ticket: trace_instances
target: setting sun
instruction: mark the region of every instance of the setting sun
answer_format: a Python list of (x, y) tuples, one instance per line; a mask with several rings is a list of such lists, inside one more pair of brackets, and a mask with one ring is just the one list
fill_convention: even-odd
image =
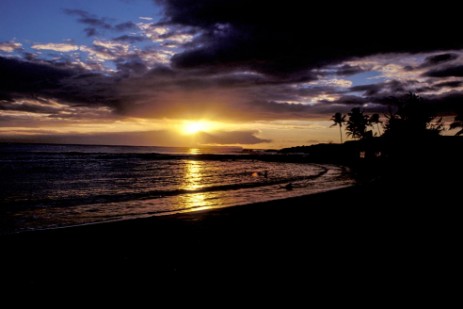
[(183, 133), (190, 135), (195, 134), (202, 131), (205, 131), (210, 127), (209, 124), (203, 121), (190, 121), (192, 122), (187, 122), (184, 124), (182, 129)]

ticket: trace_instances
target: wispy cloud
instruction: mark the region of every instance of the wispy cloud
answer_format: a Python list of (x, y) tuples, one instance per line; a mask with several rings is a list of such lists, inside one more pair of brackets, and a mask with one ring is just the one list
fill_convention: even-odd
[(14, 51), (22, 48), (22, 44), (18, 42), (11, 41), (9, 42), (0, 42), (0, 51), (6, 52), (9, 53), (14, 52)]
[(137, 25), (131, 21), (128, 21), (120, 23), (114, 23), (110, 18), (100, 17), (84, 10), (76, 9), (65, 9), (64, 12), (69, 15), (77, 17), (77, 21), (87, 26), (84, 30), (88, 37), (100, 34), (100, 31), (112, 31), (121, 32), (138, 29)]
[(155, 23), (145, 22), (141, 22), (136, 24), (144, 34), (144, 35), (152, 41), (165, 47), (175, 49), (186, 45), (187, 44), (192, 42), (194, 38), (195, 30), (190, 27), (180, 27), (173, 25), (163, 25)]
[(126, 43), (122, 42), (107, 41), (101, 40), (94, 40), (93, 42), (94, 46), (100, 47), (112, 50), (122, 51), (127, 52), (129, 49), (130, 45)]
[(113, 24), (109, 23), (107, 18), (99, 17), (84, 10), (76, 9), (64, 9), (64, 12), (69, 15), (78, 17), (78, 21), (86, 25), (102, 29), (106, 29), (108, 30), (113, 28)]
[(348, 88), (352, 86), (352, 81), (345, 79), (340, 79), (334, 78), (336, 79), (321, 79), (314, 81), (308, 83), (308, 85), (313, 85), (330, 86), (344, 88)]
[(75, 51), (79, 50), (80, 47), (78, 45), (66, 43), (47, 43), (45, 44), (35, 44), (31, 46), (32, 49), (43, 50), (48, 50), (60, 52), (68, 52)]
[(130, 21), (126, 22), (125, 22), (117, 24), (114, 27), (115, 30), (123, 32), (124, 31), (134, 30), (138, 29), (137, 25), (134, 23)]

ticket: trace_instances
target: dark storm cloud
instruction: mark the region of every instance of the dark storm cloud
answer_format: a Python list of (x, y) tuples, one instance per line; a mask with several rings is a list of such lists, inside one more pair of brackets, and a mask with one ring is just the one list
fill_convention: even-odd
[(450, 81), (446, 82), (443, 82), (435, 84), (434, 87), (436, 87), (436, 89), (439, 89), (444, 87), (453, 88), (461, 87), (463, 85), (463, 81)]
[(138, 75), (138, 76), (144, 73), (148, 70), (145, 64), (141, 58), (135, 55), (134, 55), (130, 57), (120, 58), (115, 61), (119, 74), (119, 76), (122, 76), (126, 77), (134, 75)]
[(392, 80), (386, 82), (373, 84), (361, 85), (351, 87), (348, 91), (351, 92), (362, 92), (363, 96), (368, 97), (376, 96), (381, 94), (382, 95), (401, 95), (410, 91), (415, 84), (415, 81), (405, 81), (401, 82), (396, 80)]
[[(29, 111), (35, 113), (48, 113), (65, 119), (65, 113), (54, 112), (48, 104), (36, 105), (32, 104), (21, 106), (17, 103), (23, 98), (34, 98), (55, 99), (62, 104), (71, 106), (95, 108), (103, 106), (109, 107), (114, 116), (131, 116), (149, 118), (193, 118), (210, 117), (241, 121), (287, 119), (310, 119), (314, 117), (324, 119), (326, 115), (337, 111), (346, 112), (354, 106), (367, 106), (368, 112), (386, 112), (392, 96), (400, 96), (416, 86), (414, 81), (390, 81), (376, 84), (356, 86), (342, 89), (330, 85), (314, 86), (310, 83), (296, 84), (286, 82), (280, 78), (244, 71), (217, 72), (209, 69), (181, 70), (164, 65), (158, 65), (149, 70), (141, 57), (135, 54), (118, 58), (114, 61), (118, 73), (108, 74), (89, 73), (70, 64), (63, 63), (60, 68), (52, 64), (29, 62), (0, 57), (0, 98), (11, 101), (8, 105), (3, 101), (3, 110)], [(246, 140), (243, 135), (233, 135), (240, 138), (240, 143), (257, 142), (251, 133)], [(324, 95), (337, 95), (338, 98), (328, 100), (312, 99)], [(225, 134), (219, 137), (230, 142), (231, 137)], [(82, 119), (95, 116), (81, 112)], [(206, 143), (219, 143), (210, 136)], [(459, 86), (455, 84), (439, 85), (445, 87)], [(79, 117), (75, 113), (69, 117)], [(362, 94), (357, 96), (353, 92)]]
[[(211, 113), (220, 118), (242, 120), (294, 118), (301, 118), (310, 116), (310, 106), (301, 104), (287, 103), (288, 99), (293, 101), (300, 100), (302, 96), (316, 95), (329, 91), (329, 87), (317, 87), (310, 89), (298, 88), (291, 85), (269, 82), (258, 75), (243, 73), (219, 74), (206, 74), (198, 79), (198, 72), (181, 72), (165, 66), (158, 66), (149, 71), (143, 61), (137, 55), (115, 60), (118, 71), (114, 76), (88, 72), (70, 65), (62, 64), (61, 68), (45, 63), (36, 63), (0, 57), (0, 97), (13, 104), (1, 103), (5, 109), (13, 109), (40, 113), (48, 111), (46, 104), (42, 106), (14, 105), (23, 99), (31, 99), (56, 100), (62, 104), (72, 106), (96, 108), (106, 106), (116, 114), (128, 116), (159, 118), (165, 117), (178, 118), (200, 117), (206, 113)], [(82, 113), (82, 117), (88, 116)]]
[[(409, 94), (384, 93), (383, 95), (379, 95), (366, 97), (354, 96), (343, 96), (334, 101), (328, 102), (327, 101), (314, 107), (314, 111), (323, 114), (328, 114), (336, 112), (346, 113), (354, 106), (362, 107), (367, 113), (382, 113), (386, 114), (396, 109), (398, 104), (404, 100)], [(426, 105), (438, 115), (444, 116), (449, 115), (454, 115), (456, 111), (463, 111), (463, 93), (457, 91), (443, 94), (426, 95), (422, 97), (422, 104)]]
[(1, 91), (0, 92), (0, 101), (10, 102), (13, 101), (13, 97), (8, 93)]
[[(351, 2), (334, 7), (331, 3), (311, 5), (292, 0), (277, 4), (266, 1), (225, 0), (158, 0), (165, 8), (164, 20), (159, 23), (146, 24), (146, 28), (134, 35), (112, 34), (117, 37), (111, 41), (95, 40), (92, 47), (80, 45), (73, 49), (90, 55), (83, 65), (71, 56), (60, 58), (61, 63), (42, 60), (31, 54), (27, 61), (0, 57), (0, 99), (3, 110), (54, 114), (47, 104), (28, 104), (26, 99), (55, 99), (61, 104), (82, 107), (108, 107), (115, 115), (158, 118), (186, 118), (201, 117), (242, 121), (251, 120), (308, 119), (336, 111), (347, 111), (353, 106), (366, 106), (374, 110), (385, 109), (391, 96), (399, 96), (415, 88), (427, 92), (459, 87), (462, 83), (447, 79), (424, 78), (427, 81), (389, 81), (351, 87), (334, 83), (330, 76), (349, 76), (374, 69), (372, 63), (380, 58), (371, 57), (362, 64), (362, 57), (393, 52), (431, 52), (462, 48), (463, 41), (440, 36), (430, 38), (428, 34), (444, 30), (451, 35), (459, 20), (450, 15), (441, 23), (419, 23), (420, 31), (414, 31), (414, 37), (410, 38), (409, 31), (415, 22), (427, 20), (439, 13), (440, 7), (421, 11), (418, 20), (405, 9), (381, 7), (383, 17), (356, 7)], [(110, 31), (129, 31), (138, 29), (132, 22), (118, 23), (81, 10), (64, 10), (86, 26), (87, 35), (93, 36)], [(449, 67), (456, 58), (456, 54), (449, 52), (430, 56), (424, 60), (428, 77), (463, 76), (463, 66)], [(254, 132), (232, 136), (240, 143), (257, 142)], [(397, 72), (411, 77), (416, 67)], [(109, 62), (111, 71), (95, 73)], [(325, 16), (329, 26), (321, 26), (319, 16)], [(133, 47), (128, 44), (146, 41), (143, 47)], [(360, 65), (346, 65), (345, 59), (352, 59)], [(231, 135), (223, 133), (220, 137), (225, 140), (233, 140)], [(367, 26), (373, 34), (366, 36), (364, 30)], [(91, 68), (96, 71), (90, 74), (81, 67)], [(212, 137), (208, 137), (210, 143), (218, 142)], [(170, 62), (171, 53), (176, 53)]]
[(348, 76), (353, 75), (367, 71), (369, 71), (359, 66), (344, 65), (337, 69), (336, 71), (336, 75), (343, 76)]
[(117, 41), (131, 43), (136, 43), (145, 41), (149, 40), (146, 37), (142, 36), (127, 35), (124, 35), (114, 38), (114, 41)]
[(117, 108), (118, 104), (118, 99), (114, 96), (115, 79), (110, 77), (106, 77), (99, 74), (87, 74), (83, 70), (64, 66), (59, 68), (55, 65), (44, 63), (36, 63), (7, 58), (0, 57), (0, 94), (13, 100), (13, 99), (30, 98), (34, 99), (42, 97), (50, 99), (57, 99), (70, 104), (82, 104), (96, 107), (103, 105), (113, 108)]
[(444, 89), (448, 91), (450, 89), (454, 89), (454, 91), (463, 86), (463, 81), (452, 81), (454, 80), (450, 81), (438, 82), (433, 84), (429, 82), (427, 83), (423, 83), (423, 85), (419, 87), (415, 88), (415, 92), (419, 94), (422, 93), (429, 93), (427, 94), (437, 93), (443, 90)]
[(382, 96), (382, 95), (368, 97), (364, 97), (352, 95), (345, 95), (333, 101), (323, 101), (319, 104), (314, 107), (312, 113), (320, 115), (330, 115), (337, 112), (347, 113), (354, 107), (361, 107), (365, 112), (370, 113), (386, 113), (391, 110), (391, 106), (395, 106), (397, 100), (396, 100), (394, 96), (386, 95)]
[(427, 57), (425, 60), (425, 61), (422, 66), (430, 66), (447, 62), (454, 60), (458, 58), (458, 56), (457, 54), (449, 53), (443, 53), (445, 54), (440, 54), (432, 56)]
[(341, 97), (335, 101), (337, 104), (348, 105), (362, 105), (368, 102), (368, 100), (366, 97), (362, 97), (351, 95), (346, 95)]
[(34, 93), (39, 93), (45, 89), (56, 89), (60, 81), (64, 78), (70, 77), (74, 74), (69, 70), (57, 68), (50, 65), (28, 62), (7, 58), (0, 57), (0, 91), (7, 93), (26, 93), (31, 95)]
[[(226, 1), (204, 0), (158, 0), (165, 8), (165, 22), (201, 28), (203, 33), (195, 39), (203, 43), (195, 48), (187, 50), (173, 57), (173, 63), (176, 67), (186, 69), (205, 67), (211, 67), (219, 69), (242, 68), (250, 69), (274, 76), (303, 75), (308, 70), (354, 57), (359, 57), (381, 53), (398, 52), (422, 52), (438, 50), (457, 49), (463, 47), (463, 42), (454, 39), (452, 35), (429, 37), (429, 33), (450, 32), (459, 28), (459, 17), (456, 10), (449, 10), (444, 6), (424, 8), (417, 14), (403, 7), (399, 9), (393, 6), (382, 6), (380, 15), (373, 11), (366, 11), (365, 7), (348, 2), (336, 5), (334, 10), (332, 3), (326, 2), (309, 5), (298, 0), (290, 0), (283, 3), (276, 3), (265, 1), (231, 0)], [(330, 27), (323, 28), (320, 24), (319, 17), (324, 14), (329, 18)], [(439, 14), (447, 17), (440, 23), (421, 22), (425, 20), (433, 20)], [(366, 39), (363, 31), (366, 27), (370, 28), (375, 38)], [(414, 36), (410, 39), (409, 30), (414, 29), (417, 23), (421, 31), (413, 31)]]
[(364, 95), (369, 96), (375, 95), (383, 89), (383, 85), (380, 83), (376, 84), (371, 84), (354, 86), (349, 89), (352, 92), (362, 92)]
[(300, 95), (305, 95), (317, 93), (324, 91), (332, 90), (332, 88), (326, 87), (319, 87), (315, 89), (299, 89), (292, 87), (288, 81), (283, 81), (279, 79), (273, 79), (259, 74), (255, 74), (247, 72), (218, 72), (206, 70), (190, 70), (184, 71), (175, 69), (162, 65), (157, 65), (148, 72), (143, 78), (130, 81), (126, 81), (133, 87), (141, 89), (152, 87), (168, 87), (180, 90), (198, 90), (222, 88), (226, 89), (233, 88), (241, 89), (242, 92), (251, 92), (256, 88), (259, 96), (266, 95), (261, 91), (264, 89), (274, 89), (274, 95), (282, 91), (283, 98), (288, 98), (288, 93), (297, 93)]
[(459, 65), (457, 66), (451, 66), (443, 68), (439, 68), (434, 70), (431, 70), (423, 74), (426, 76), (431, 77), (449, 77), (453, 76), (458, 77), (463, 77), (463, 65)]

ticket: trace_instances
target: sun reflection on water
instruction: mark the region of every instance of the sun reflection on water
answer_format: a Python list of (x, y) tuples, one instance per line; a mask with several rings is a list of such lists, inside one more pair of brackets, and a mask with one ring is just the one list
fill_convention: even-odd
[[(184, 184), (183, 188), (189, 191), (195, 191), (203, 187), (203, 166), (204, 162), (192, 160), (188, 160), (186, 163), (184, 178)], [(201, 210), (211, 208), (208, 202), (207, 197), (208, 193), (200, 192), (194, 193), (188, 193), (183, 195), (182, 199), (184, 208), (190, 209)]]
[(185, 183), (184, 184), (184, 189), (191, 191), (197, 190), (198, 189), (202, 187), (203, 173), (203, 169), (202, 165), (203, 163), (199, 161), (189, 160), (187, 162), (186, 160), (186, 165), (184, 179)]
[(193, 209), (196, 211), (203, 210), (211, 208), (211, 207), (207, 201), (207, 195), (203, 193), (195, 193), (193, 194), (187, 194), (185, 197), (185, 203), (188, 208)]
[(190, 148), (188, 151), (189, 154), (192, 155), (196, 155), (201, 154), (201, 150), (197, 148)]

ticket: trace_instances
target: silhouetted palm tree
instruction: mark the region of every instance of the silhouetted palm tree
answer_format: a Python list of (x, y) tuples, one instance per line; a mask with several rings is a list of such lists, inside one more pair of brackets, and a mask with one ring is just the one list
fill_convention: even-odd
[[(353, 108), (349, 114), (348, 112), (349, 120), (348, 118), (346, 129), (347, 127), (347, 134), (353, 137), (354, 138), (359, 138), (357, 139), (363, 138), (367, 136), (367, 132), (366, 130), (368, 123), (368, 116), (364, 114), (363, 110), (359, 108)], [(370, 134), (371, 136), (371, 131)]]
[(368, 124), (373, 127), (374, 124), (376, 124), (376, 128), (377, 130), (378, 136), (382, 134), (381, 133), (379, 125), (379, 124), (383, 122), (379, 120), (381, 119), (380, 118), (379, 114), (375, 113), (376, 114), (373, 114), (369, 117)]
[(346, 119), (346, 115), (340, 114), (342, 113), (336, 112), (331, 118), (332, 121), (334, 122), (332, 126), (331, 124), (331, 127), (338, 125), (339, 126), (340, 136), (340, 140), (341, 144), (343, 143), (342, 136), (342, 127), (345, 122), (346, 122), (345, 117)]
[(397, 106), (397, 111), (386, 116), (388, 118), (388, 122), (386, 125), (386, 135), (391, 136), (404, 139), (422, 137), (432, 135), (439, 135), (444, 128), (441, 119), (435, 120), (436, 116), (429, 106), (424, 103), (422, 98), (413, 93), (409, 93), (403, 100), (394, 99)]
[(454, 120), (450, 125), (450, 129), (462, 128), (454, 135), (462, 135), (463, 133), (463, 112), (461, 112), (455, 116)]

